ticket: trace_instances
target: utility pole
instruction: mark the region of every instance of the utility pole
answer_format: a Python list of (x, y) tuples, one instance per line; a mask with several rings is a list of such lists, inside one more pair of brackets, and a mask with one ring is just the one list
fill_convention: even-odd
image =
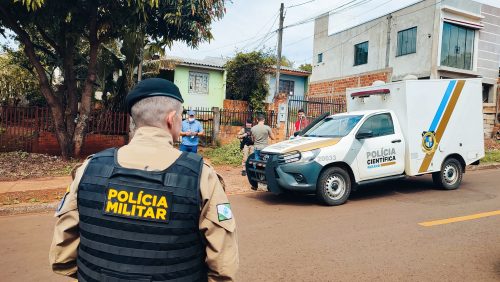
[(283, 32), (284, 12), (284, 3), (281, 3), (280, 10), (280, 19), (278, 33), (278, 44), (277, 55), (276, 76), (276, 82), (275, 93), (274, 97), (276, 98), (278, 96), (279, 92), (279, 87), (280, 71), (282, 55), (282, 40)]
[(388, 68), (389, 66), (390, 53), (391, 41), (391, 37), (392, 19), (392, 14), (389, 14), (387, 17), (388, 22), (387, 31), (386, 50), (385, 67)]

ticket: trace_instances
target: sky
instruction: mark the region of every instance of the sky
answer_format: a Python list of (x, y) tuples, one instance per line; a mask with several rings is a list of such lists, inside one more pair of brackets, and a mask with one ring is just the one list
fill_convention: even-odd
[[(330, 34), (381, 16), (420, 1), (419, 0), (285, 0), (234, 0), (226, 2), (226, 15), (220, 20), (213, 23), (212, 28), (214, 39), (201, 45), (197, 48), (193, 49), (181, 43), (175, 43), (172, 48), (166, 50), (166, 55), (200, 59), (210, 56), (215, 57), (231, 57), (238, 51), (249, 51), (258, 50), (262, 48), (275, 51), (277, 44), (277, 34), (279, 10), (281, 1), (285, 6), (285, 12), (282, 54), (293, 62), (295, 67), (305, 63), (311, 63), (313, 56), (312, 52), (314, 31), (314, 18), (326, 12), (331, 11), (329, 33)], [(479, 2), (500, 7), (500, 0), (476, 0)], [(6, 41), (1, 37), (0, 44)]]
[[(348, 28), (378, 17), (420, 1), (421, 0), (360, 0), (351, 4), (361, 3), (361, 5), (344, 9), (337, 9), (353, 0), (287, 0), (283, 1), (275, 0), (234, 0), (226, 5), (226, 15), (220, 21), (213, 23), (212, 30), (214, 38), (211, 42), (202, 44), (196, 49), (192, 49), (181, 43), (175, 43), (171, 50), (167, 50), (167, 55), (202, 59), (207, 56), (232, 56), (238, 51), (250, 51), (262, 48), (276, 50), (277, 42), (277, 32), (271, 33), (278, 28), (278, 16), (281, 1), (285, 6), (285, 14), (284, 27), (295, 24), (308, 19), (312, 19), (328, 11), (332, 11), (330, 18), (329, 34)], [(297, 67), (301, 64), (312, 62), (312, 55), (314, 28), (314, 21), (312, 20), (306, 23), (284, 29), (283, 38), (283, 49), (282, 54), (295, 63), (293, 67)], [(479, 2), (500, 7), (500, 0), (480, 0)]]

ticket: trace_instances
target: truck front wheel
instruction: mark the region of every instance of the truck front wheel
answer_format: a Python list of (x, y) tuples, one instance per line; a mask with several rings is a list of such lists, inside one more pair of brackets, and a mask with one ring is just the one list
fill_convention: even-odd
[(432, 174), (433, 182), (440, 187), (446, 190), (452, 190), (457, 189), (460, 185), (462, 180), (463, 174), (461, 163), (455, 158), (452, 157), (445, 160), (442, 165), (441, 170)]
[(344, 204), (347, 200), (350, 194), (351, 190), (351, 180), (349, 174), (343, 169), (339, 167), (330, 167), (321, 173), (317, 186), (317, 198), (323, 203), (330, 206), (334, 206)]

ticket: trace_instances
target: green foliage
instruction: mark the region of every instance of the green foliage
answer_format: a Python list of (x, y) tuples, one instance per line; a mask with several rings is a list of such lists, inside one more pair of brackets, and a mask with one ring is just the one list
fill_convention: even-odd
[(481, 163), (500, 163), (500, 150), (491, 150), (485, 152), (485, 156), (482, 160), (481, 158)]
[(28, 101), (36, 97), (41, 97), (38, 89), (38, 82), (33, 73), (29, 71), (17, 62), (15, 56), (14, 58), (13, 53), (8, 52), (0, 55), (0, 102), (3, 104), (14, 105), (24, 99), (28, 99)]
[(237, 140), (229, 144), (215, 148), (207, 149), (205, 152), (205, 156), (209, 158), (212, 163), (216, 165), (228, 165), (237, 166), (241, 165), (242, 157), (243, 157), (242, 153), (240, 149), (240, 142)]
[(312, 65), (308, 63), (309, 64), (301, 64), (299, 67), (299, 69), (305, 71), (312, 72)]
[[(145, 53), (143, 49), (147, 45), (155, 46), (154, 52), (170, 47), (176, 41), (185, 42), (189, 47), (194, 47), (213, 38), (211, 27), (212, 22), (224, 17), (226, 0), (193, 0), (189, 1), (177, 0), (164, 1), (154, 0), (135, 0), (119, 1), (97, 0), (93, 1), (79, 0), (4, 0), (0, 6), (0, 34), (5, 35), (12, 32), (12, 39), (19, 44), (19, 50), (25, 53), (29, 66), (25, 68), (35, 73), (40, 86), (40, 91), (49, 103), (62, 153), (65, 158), (80, 152), (90, 113), (92, 109), (91, 102), (95, 89), (99, 86), (105, 95), (109, 92), (112, 99), (105, 102), (122, 101), (123, 96), (135, 83), (135, 72)], [(56, 68), (62, 72), (56, 84), (53, 74)], [(121, 71), (122, 77), (116, 80), (113, 74)]]
[(258, 110), (263, 110), (264, 106), (264, 100), (268, 92), (268, 85), (266, 77), (270, 72), (273, 62), (269, 55), (262, 51), (254, 51), (249, 53), (244, 53), (240, 52), (231, 60), (226, 63), (227, 79), (226, 83), (227, 87), (227, 98), (231, 99), (248, 101), (252, 108)]
[[(294, 64), (294, 62), (289, 59), (285, 56), (282, 56), (281, 59), (281, 66), (293, 68)], [(276, 54), (269, 54), (268, 56), (269, 60), (271, 60), (273, 66), (277, 64), (277, 58)]]

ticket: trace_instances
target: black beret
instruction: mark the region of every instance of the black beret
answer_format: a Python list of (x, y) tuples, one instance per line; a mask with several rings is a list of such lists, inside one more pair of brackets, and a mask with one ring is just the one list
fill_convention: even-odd
[(175, 99), (183, 103), (184, 101), (180, 92), (177, 86), (173, 83), (167, 80), (159, 78), (149, 78), (139, 82), (133, 89), (126, 97), (126, 104), (129, 114), (133, 105), (139, 101), (145, 98), (157, 96), (161, 96), (170, 97)]

